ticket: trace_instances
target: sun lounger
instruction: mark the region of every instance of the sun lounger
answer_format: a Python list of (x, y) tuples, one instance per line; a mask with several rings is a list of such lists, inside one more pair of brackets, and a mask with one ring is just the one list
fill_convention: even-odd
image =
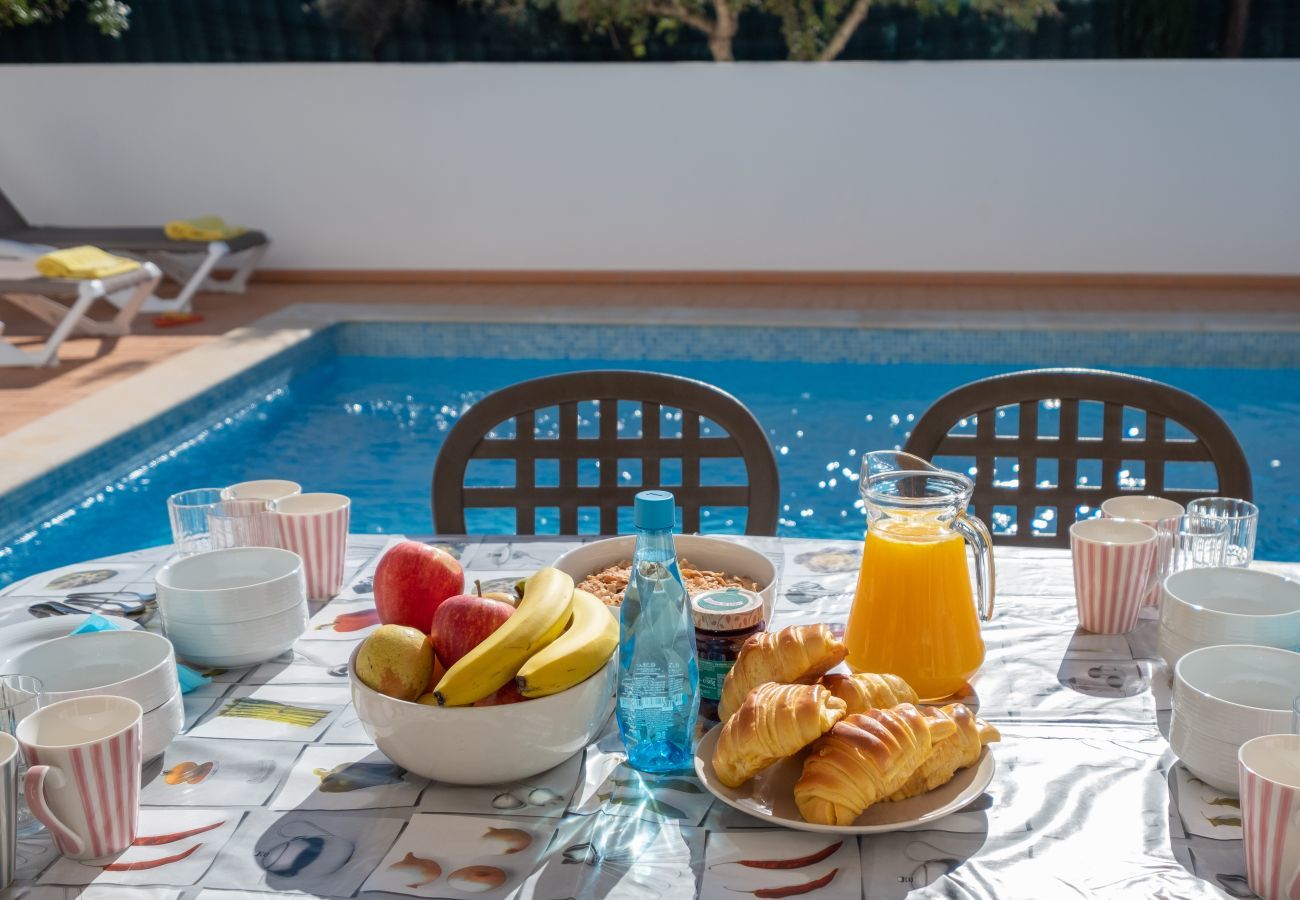
[[(103, 279), (76, 280), (35, 277), (24, 279), (0, 279), (0, 295), (55, 327), (39, 352), (28, 351), (12, 345), (3, 336), (3, 322), (0, 322), (0, 367), (31, 366), (38, 367), (57, 364), (60, 345), (69, 335), (111, 336), (129, 334), (131, 321), (140, 312), (160, 281), (162, 273), (154, 263), (144, 262), (138, 269)], [(97, 320), (89, 316), (90, 307), (101, 297), (119, 308), (111, 319)]]
[[(200, 290), (241, 293), (245, 290), (248, 279), (269, 247), (269, 238), (260, 231), (250, 230), (224, 240), (210, 241), (179, 241), (168, 238), (162, 228), (32, 226), (0, 191), (0, 239), (59, 247), (66, 247), (90, 244), (111, 252), (126, 253), (152, 261), (169, 277), (181, 285), (179, 293), (173, 298), (149, 297), (142, 310), (148, 312), (188, 311), (194, 294)], [(237, 265), (229, 276), (219, 279), (213, 276), (216, 266), (228, 258)]]

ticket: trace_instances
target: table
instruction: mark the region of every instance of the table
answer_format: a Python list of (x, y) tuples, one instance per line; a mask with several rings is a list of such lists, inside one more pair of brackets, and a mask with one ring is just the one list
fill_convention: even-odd
[[(1127, 637), (1076, 633), (1068, 553), (999, 548), (997, 616), (984, 628), (989, 657), (974, 683), (981, 714), (1001, 728), (996, 777), (986, 794), (962, 812), (917, 830), (847, 840), (825, 863), (801, 870), (771, 871), (726, 864), (742, 858), (790, 858), (825, 848), (826, 836), (772, 829), (715, 801), (691, 777), (643, 778), (624, 766), (612, 723), (583, 754), (527, 783), (476, 789), (435, 784), (394, 771), (369, 743), (349, 705), (344, 662), (365, 631), (339, 632), (332, 627), (338, 614), (370, 608), (373, 567), (392, 537), (354, 534), (349, 544), (347, 589), (327, 605), (315, 604), (311, 628), (285, 660), (215, 675), (213, 683), (186, 696), (186, 732), (146, 771), (140, 834), (165, 834), (218, 823), (185, 860), (143, 871), (110, 872), (57, 857), (45, 836), (21, 842), (15, 897), (65, 898), (89, 883), (94, 900), (258, 900), (285, 892), (324, 897), (743, 897), (756, 889), (805, 883), (838, 867), (831, 884), (803, 896), (822, 898), (963, 897), (1247, 897), (1236, 800), (1219, 796), (1176, 763), (1165, 740), (1172, 680), (1155, 653), (1155, 621), (1148, 617)], [(858, 565), (860, 542), (736, 537), (775, 560), (781, 578), (773, 625), (846, 620)], [(171, 552), (162, 546), (27, 578), (0, 595), (0, 626), (26, 620), (30, 603), (60, 593), (58, 576), (88, 570), (112, 573), (94, 588), (152, 590), (152, 574)], [(441, 538), (486, 590), (529, 574), (581, 539)], [(218, 714), (245, 697), (293, 703), (325, 712), (310, 728)], [(503, 886), (474, 894), (448, 887), (453, 868), (492, 865), (506, 872)], [(426, 858), (441, 862), (442, 876), (430, 882)], [(1269, 568), (1300, 575), (1300, 564)], [(203, 778), (184, 764), (213, 768)]]

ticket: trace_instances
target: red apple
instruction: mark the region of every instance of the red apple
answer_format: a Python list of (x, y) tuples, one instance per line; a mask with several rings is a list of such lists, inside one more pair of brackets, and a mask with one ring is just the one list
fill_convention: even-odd
[(443, 550), (415, 541), (404, 541), (391, 548), (380, 560), (375, 573), (373, 586), (379, 621), (385, 624), (398, 624), (416, 628), (427, 633), (435, 611), (444, 600), (464, 591), (464, 573), (456, 559)]
[(493, 694), (475, 702), (472, 706), (481, 707), (499, 705), (522, 702), (528, 699), (519, 692), (515, 681), (511, 680)]
[(440, 604), (434, 614), (430, 629), (430, 634), (435, 653), (443, 665), (449, 668), (491, 634), (514, 613), (514, 607), (504, 602), (476, 595), (463, 594), (446, 599)]

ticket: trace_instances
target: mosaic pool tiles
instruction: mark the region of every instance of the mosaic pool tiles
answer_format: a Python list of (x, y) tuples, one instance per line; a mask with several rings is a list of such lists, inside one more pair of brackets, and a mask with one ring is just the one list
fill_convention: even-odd
[[(884, 329), (774, 327), (553, 325), (502, 323), (349, 323), (335, 327), (334, 343), (340, 355), (412, 357), (516, 357), (542, 359), (650, 358), (685, 361), (699, 358), (703, 351), (712, 359), (785, 360), (831, 363), (865, 363), (918, 362), (1044, 366), (1094, 365), (1283, 368), (1300, 367), (1300, 333), (1246, 332), (1062, 331), (1024, 330)], [(662, 340), (665, 327), (678, 335), (674, 340)]]

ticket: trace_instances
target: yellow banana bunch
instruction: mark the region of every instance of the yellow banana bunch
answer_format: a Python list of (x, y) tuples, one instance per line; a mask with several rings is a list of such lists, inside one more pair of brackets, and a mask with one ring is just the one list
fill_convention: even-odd
[(524, 662), (557, 639), (564, 631), (570, 620), (573, 603), (574, 585), (571, 576), (547, 566), (529, 578), (527, 591), (514, 613), (489, 636), (447, 670), (432, 692), (440, 706), (462, 706), (471, 704), (492, 694), (515, 677)]
[[(565, 690), (583, 681), (601, 669), (619, 644), (619, 624), (608, 608), (597, 598), (586, 591), (574, 590), (572, 620), (567, 630), (546, 647), (528, 659), (518, 671), (516, 682), (520, 693), (527, 698), (542, 697)], [(530, 581), (529, 593), (535, 588)]]

